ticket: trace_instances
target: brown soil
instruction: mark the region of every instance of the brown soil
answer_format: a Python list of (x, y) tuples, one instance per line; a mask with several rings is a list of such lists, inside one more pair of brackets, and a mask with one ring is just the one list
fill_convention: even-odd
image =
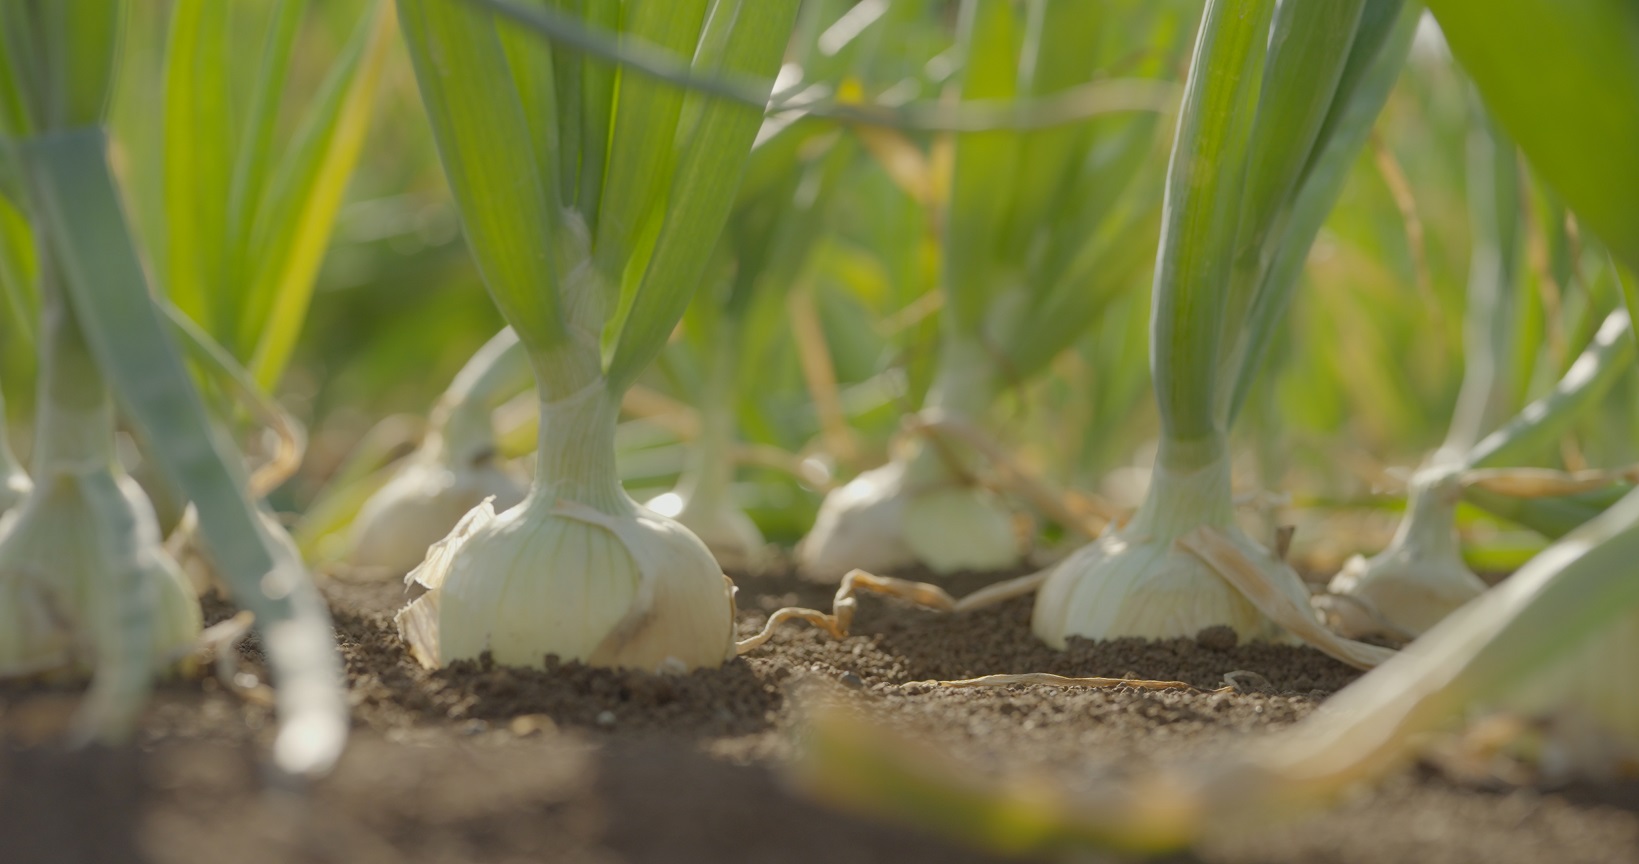
[[(1292, 723), (1356, 673), (1306, 648), (1236, 644), (1224, 632), (1168, 642), (1078, 643), (1062, 654), (1042, 647), (1028, 632), (1028, 599), (966, 615), (944, 615), (873, 597), (863, 599), (852, 637), (839, 642), (795, 624), (760, 651), (717, 670), (664, 678), (563, 664), (532, 672), (471, 663), (429, 673), (407, 659), (389, 616), (404, 600), (400, 585), (332, 582), (328, 586), (355, 707), (355, 736), (336, 773), (305, 792), (268, 785), (260, 765), (272, 724), (267, 710), (241, 702), (210, 679), (164, 685), (131, 746), (66, 752), (48, 742), (73, 707), (73, 693), (36, 687), (0, 690), (0, 863), (331, 862), (353, 864), (440, 862), (980, 862), (998, 859), (901, 827), (831, 811), (788, 786), (780, 767), (794, 753), (807, 693), (845, 700), (899, 733), (932, 745), (978, 776), (1017, 770), (1044, 772), (1070, 783), (1094, 771), (1139, 770), (1152, 757), (1188, 758), (1233, 745), (1237, 735)], [(1417, 769), (1318, 817), (1211, 837), (1182, 862), (1628, 862), (1639, 860), (1639, 784), (1576, 787), (1555, 791), (1485, 788)], [(957, 690), (917, 683), (1011, 671), (1163, 679), (1217, 689), (1232, 672), (1237, 692), (1073, 690), (1036, 686)], [(740, 579), (741, 630), (748, 635), (779, 605), (828, 605), (829, 590), (783, 576)], [(959, 595), (983, 583), (959, 578), (949, 586)], [(243, 650), (247, 670), (257, 669), (254, 642)]]

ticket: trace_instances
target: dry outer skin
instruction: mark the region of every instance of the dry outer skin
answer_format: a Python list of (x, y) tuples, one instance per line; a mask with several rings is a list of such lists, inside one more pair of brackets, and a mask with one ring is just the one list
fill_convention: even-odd
[[(863, 598), (852, 637), (841, 642), (795, 625), (764, 648), (719, 669), (666, 678), (553, 663), (547, 670), (514, 670), (470, 662), (439, 671), (422, 670), (402, 649), (389, 618), (407, 599), (398, 583), (328, 584), (354, 707), (355, 737), (336, 773), (302, 795), (262, 786), (257, 762), (272, 729), (267, 709), (245, 704), (212, 680), (165, 683), (131, 746), (66, 753), (46, 743), (74, 706), (71, 692), (34, 685), (0, 688), (0, 861), (188, 864), (219, 861), (414, 864), (421, 862), (979, 862), (997, 860), (905, 829), (827, 810), (785, 787), (777, 769), (799, 739), (805, 699), (843, 700), (891, 728), (928, 742), (975, 772), (1048, 771), (1070, 786), (1091, 772), (1139, 772), (1150, 759), (1202, 756), (1303, 717), (1357, 673), (1307, 648), (1235, 644), (1229, 633), (1204, 631), (1196, 640), (1077, 642), (1061, 654), (1038, 644), (1028, 632), (1029, 598), (970, 614), (938, 614), (877, 597)], [(1481, 789), (1420, 771), (1303, 821), (1212, 836), (1182, 862), (1628, 862), (1639, 860), (1639, 783), (1553, 791)], [(946, 690), (920, 681), (1027, 672), (1180, 680), (1208, 690), (1233, 677), (1238, 692), (1071, 690), (1038, 686)], [(741, 578), (739, 635), (754, 633), (774, 608), (796, 604), (828, 608), (830, 591), (792, 577)], [(987, 580), (961, 576), (945, 582), (959, 597)], [(241, 649), (245, 672), (260, 672), (254, 638)], [(230, 615), (231, 606), (208, 603), (210, 621)]]

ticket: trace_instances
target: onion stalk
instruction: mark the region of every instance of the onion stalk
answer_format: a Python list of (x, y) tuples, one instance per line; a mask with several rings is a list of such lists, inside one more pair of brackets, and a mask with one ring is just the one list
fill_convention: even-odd
[(1152, 479), (1137, 516), (1056, 566), (1038, 595), (1032, 629), (1048, 644), (1063, 648), (1068, 637), (1188, 637), (1208, 626), (1228, 625), (1245, 639), (1277, 638), (1283, 632), (1206, 562), (1176, 542), (1202, 528), (1214, 530), (1260, 573), (1270, 593), (1307, 610), (1309, 594), (1296, 573), (1242, 532), (1233, 519), (1228, 429), (1243, 401), (1272, 330), (1284, 310), (1310, 245), (1407, 55), (1417, 12), (1398, 2), (1286, 3), (1212, 1), (1205, 11), (1174, 142), (1152, 301), (1151, 369), (1163, 427)]
[[(622, 394), (663, 347), (707, 269), (762, 118), (753, 108), (683, 91), (633, 71), (613, 80), (607, 67), (573, 52), (557, 50), (468, 3), (451, 0), (399, 0), (400, 21), (468, 242), (486, 285), (530, 361), (541, 403), (535, 481), (523, 503), (498, 514), (487, 502), (470, 511), (408, 578), (428, 590), (396, 617), (415, 657), (431, 667), (487, 652), (503, 664), (541, 665), (548, 654), (604, 666), (675, 669), (719, 665), (733, 652), (732, 587), (703, 543), (679, 523), (636, 505), (622, 489), (615, 461), (614, 435)], [(618, 20), (621, 34), (686, 57), (702, 72), (772, 78), (797, 14), (795, 0), (681, 0), (637, 5)], [(615, 3), (593, 3), (607, 13), (619, 11)]]
[(24, 499), (32, 487), (32, 482), (20, 464), (11, 446), (9, 436), (6, 432), (5, 410), (3, 397), (0, 397), (0, 516)]

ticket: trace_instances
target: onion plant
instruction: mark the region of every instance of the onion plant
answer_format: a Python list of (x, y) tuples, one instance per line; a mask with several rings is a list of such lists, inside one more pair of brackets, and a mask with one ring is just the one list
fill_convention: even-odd
[(1309, 595), (1295, 572), (1241, 531), (1233, 518), (1228, 433), (1325, 215), (1404, 62), (1420, 9), (1397, 0), (1363, 0), (1318, 4), (1213, 0), (1206, 5), (1174, 140), (1152, 299), (1151, 371), (1161, 418), (1161, 439), (1145, 501), (1133, 520), (1066, 559), (1048, 576), (1037, 599), (1032, 628), (1047, 643), (1061, 647), (1071, 635), (1091, 638), (1191, 636), (1206, 626), (1228, 625), (1245, 638), (1272, 638), (1280, 629), (1203, 560), (1173, 542), (1201, 528), (1219, 533), (1259, 569), (1272, 592), (1307, 610)]
[(1468, 149), (1470, 218), (1474, 235), (1464, 336), (1466, 357), (1463, 381), (1445, 442), (1409, 480), (1407, 513), (1388, 547), (1370, 559), (1354, 556), (1330, 584), (1331, 597), (1319, 600), (1333, 629), (1352, 636), (1374, 633), (1404, 639), (1416, 636), (1487, 588), (1464, 562), (1456, 524), (1456, 507), (1466, 496), (1482, 507), (1526, 523), (1549, 521), (1546, 531), (1557, 536), (1564, 521), (1590, 518), (1599, 510), (1556, 498), (1599, 484), (1593, 476), (1575, 480), (1543, 471), (1520, 473), (1509, 468), (1542, 455), (1581, 413), (1598, 403), (1621, 373), (1631, 367), (1634, 351), (1631, 323), (1626, 308), (1610, 312), (1580, 357), (1570, 365), (1555, 389), (1503, 424), (1520, 387), (1518, 363), (1524, 284), (1524, 168), (1515, 156), (1515, 144), (1477, 107)]
[[(539, 665), (549, 653), (594, 664), (654, 669), (716, 666), (733, 652), (732, 587), (701, 541), (677, 523), (636, 505), (622, 489), (614, 460), (614, 430), (622, 394), (663, 347), (706, 271), (762, 119), (757, 108), (697, 93), (548, 44), (483, 9), (455, 0), (399, 0), (400, 21), (470, 249), (492, 296), (529, 356), (541, 404), (535, 482), (524, 502), (498, 515), (487, 502), (471, 511), (410, 576), (429, 591), (398, 615), (400, 629), (419, 660), (432, 666), (489, 652), (500, 663)], [(586, 20), (690, 61), (694, 71), (772, 81), (798, 11), (796, 0), (682, 0), (668, 3), (590, 3)]]
[(1388, 548), (1371, 558), (1352, 558), (1328, 586), (1333, 598), (1317, 598), (1333, 629), (1351, 637), (1375, 633), (1401, 639), (1415, 637), (1485, 590), (1486, 585), (1464, 563), (1456, 527), (1456, 506), (1465, 498), (1501, 516), (1536, 526), (1553, 536), (1599, 513), (1598, 502), (1586, 495), (1614, 479), (1596, 472), (1579, 476), (1552, 471), (1512, 470), (1508, 467), (1531, 458), (1557, 439), (1576, 417), (1598, 402), (1623, 372), (1631, 369), (1635, 352), (1631, 323), (1626, 308), (1610, 312), (1591, 343), (1552, 391), (1532, 403), (1490, 435), (1468, 444), (1456, 444), (1455, 425), (1453, 439), (1410, 478), (1407, 512)]
[(286, 719), (273, 751), (279, 768), (304, 773), (326, 770), (338, 754), (346, 732), (346, 714), (328, 616), (287, 535), (249, 499), (241, 458), (214, 427), (152, 295), (109, 168), (103, 121), (125, 9), (113, 0), (19, 1), (0, 8), (5, 54), (0, 66), (0, 133), (25, 190), (37, 245), (36, 279), (43, 309), (32, 492), (0, 524), (0, 608), (6, 673), (93, 674), (91, 689), (78, 721), (79, 734), (115, 738), (128, 731), (151, 677), (190, 654), (201, 623), (197, 601), (162, 545), (152, 507), (114, 457), (116, 402), (167, 481), (197, 506), (203, 545), (243, 607), (253, 612), (280, 687), (278, 701)]
[[(999, 398), (1039, 376), (1060, 353), (1080, 338), (1108, 301), (1141, 275), (1144, 249), (1156, 223), (1145, 170), (1157, 126), (1152, 112), (1024, 133), (1004, 129), (958, 134), (951, 145), (948, 201), (941, 202), (938, 285), (943, 297), (936, 373), (913, 425), (925, 428), (896, 447), (888, 463), (861, 474), (828, 496), (798, 551), (799, 565), (814, 578), (837, 579), (854, 566), (883, 572), (920, 563), (937, 573), (1005, 570), (1021, 563), (1035, 532), (1021, 530), (1012, 505), (977, 479), (985, 459), (973, 445), (936, 429), (955, 425), (989, 435)], [(1084, 84), (1116, 55), (1128, 55), (1131, 35), (1140, 32), (1156, 37), (1163, 48), (1145, 56), (1137, 72), (1150, 75), (1165, 69), (1181, 13), (1173, 4), (968, 1), (961, 6), (957, 37), (962, 65), (954, 87), (966, 103), (1049, 97)]]

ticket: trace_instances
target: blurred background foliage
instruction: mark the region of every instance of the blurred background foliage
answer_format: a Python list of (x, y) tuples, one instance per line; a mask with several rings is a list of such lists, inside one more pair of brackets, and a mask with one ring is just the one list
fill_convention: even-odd
[[(1288, 492), (1299, 526), (1298, 549), (1320, 567), (1383, 544), (1399, 499), (1392, 469), (1415, 465), (1445, 434), (1462, 375), (1462, 315), (1471, 254), (1466, 155), (1476, 96), (1427, 20), (1413, 56), (1312, 253), (1303, 283), (1237, 434), (1244, 453), (1236, 483)], [(939, 229), (928, 197), (943, 194), (950, 136), (809, 118), (792, 161), (776, 161), (767, 178), (752, 169), (744, 197), (811, 194), (799, 169), (831, 157), (826, 204), (795, 257), (764, 273), (786, 284), (760, 286), (749, 305), (734, 408), (743, 440), (794, 454), (839, 481), (883, 460), (902, 416), (928, 386), (938, 339)], [(303, 334), (277, 395), (309, 429), (311, 445), (302, 471), (272, 497), (282, 511), (303, 511), (372, 425), (395, 414), (423, 415), (464, 361), (502, 325), (464, 249), (403, 48), (394, 39), (371, 112), (370, 130), (315, 287)], [(1148, 267), (1113, 298), (1086, 335), (1039, 380), (1008, 397), (1004, 421), (1022, 462), (1062, 487), (1099, 491), (1121, 505), (1137, 502), (1129, 466), (1142, 465), (1156, 423), (1147, 381)], [(954, 1), (806, 0), (802, 19), (814, 41), (801, 82), (833, 100), (888, 104), (936, 101), (954, 73)], [(1557, 379), (1617, 296), (1614, 269), (1540, 183), (1527, 178), (1518, 341), (1519, 405)], [(152, 264), (163, 271), (162, 68), (170, 2), (135, 0), (112, 119), (119, 176)], [(739, 472), (736, 495), (770, 540), (790, 544), (810, 526), (823, 484), (754, 464)], [(292, 93), (313, 93), (361, 18), (365, 0), (325, 0), (304, 16), (290, 73)], [(630, 419), (621, 429), (622, 472), (639, 501), (673, 487), (685, 446), (662, 416)], [(1607, 430), (1632, 428), (1635, 380), (1628, 372), (1606, 404), (1542, 464), (1621, 464), (1635, 460), (1634, 443)], [(687, 336), (700, 317), (691, 313), (661, 359), (639, 383), (642, 390), (688, 406), (702, 387), (702, 354)], [(704, 286), (696, 303), (722, 303), (740, 258), (769, 250), (757, 210), (747, 204), (722, 242), (714, 286)], [(10, 312), (0, 323), (0, 370), (14, 420), (31, 415), (32, 363)], [(1540, 540), (1465, 510), (1472, 555), (1479, 566), (1507, 567)], [(803, 366), (804, 352), (825, 360), (846, 420), (846, 440), (829, 439)], [(1100, 48), (1107, 76), (1127, 76), (1154, 47), (1113, 28)], [(234, 50), (256, 51), (264, 37), (269, 0), (238, 0)], [(1191, 32), (1200, 2), (1171, 0)], [(1089, 0), (1133, 16), (1149, 3)], [(1186, 58), (1177, 53), (1162, 77), (1181, 81)], [(283, 141), (298, 118), (288, 109), (279, 118)], [(16, 440), (27, 451), (27, 424), (13, 422)], [(1322, 521), (1356, 530), (1313, 531)], [(1165, 139), (1150, 158), (1165, 159)]]

